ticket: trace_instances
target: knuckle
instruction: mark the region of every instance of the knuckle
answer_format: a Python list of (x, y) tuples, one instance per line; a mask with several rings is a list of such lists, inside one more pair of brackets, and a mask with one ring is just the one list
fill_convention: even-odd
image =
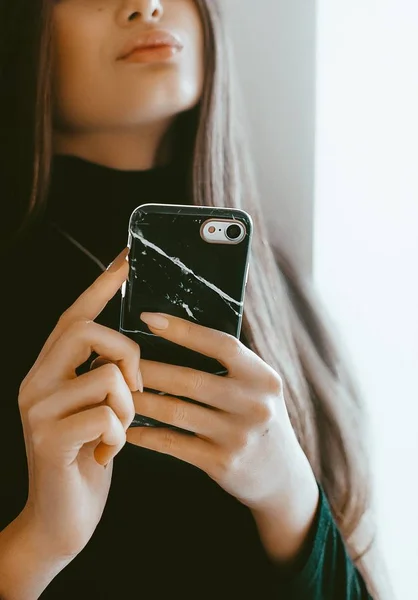
[(100, 367), (101, 375), (105, 377), (108, 388), (112, 391), (119, 391), (119, 389), (124, 380), (120, 370), (118, 366), (115, 363), (109, 362)]
[(18, 402), (18, 406), (21, 414), (26, 414), (31, 404), (30, 400), (30, 396), (28, 392), (27, 386), (23, 384), (22, 383), (19, 389)]
[(271, 393), (277, 395), (281, 395), (283, 391), (283, 381), (280, 375), (275, 371), (271, 370), (267, 378), (267, 390)]
[(240, 453), (246, 450), (250, 444), (250, 433), (247, 429), (242, 429), (235, 433), (233, 440), (233, 444), (235, 449), (235, 453)]
[(56, 328), (60, 333), (69, 330), (78, 323), (79, 324), (88, 320), (86, 319), (79, 318), (81, 317), (76, 318), (72, 311), (72, 307), (70, 307), (62, 313), (58, 320)]
[(129, 338), (125, 336), (123, 337), (127, 340), (128, 344), (129, 353), (136, 357), (136, 358), (140, 359), (141, 355), (141, 350), (139, 344)]
[(71, 337), (82, 338), (86, 337), (88, 334), (87, 332), (91, 329), (92, 321), (79, 319), (70, 323), (67, 329), (68, 333)]
[(190, 395), (194, 395), (198, 393), (202, 388), (204, 385), (204, 381), (205, 381), (203, 373), (197, 372), (193, 372), (188, 379), (188, 383), (187, 386), (188, 390), (190, 393)]
[(277, 408), (277, 398), (272, 396), (268, 396), (261, 401), (254, 405), (253, 410), (253, 415), (255, 423), (261, 425), (267, 425), (271, 423), (274, 419), (276, 414)]
[(119, 368), (116, 364), (110, 362), (100, 366), (101, 376), (105, 377), (107, 390), (119, 398), (121, 402), (119, 418), (126, 429), (132, 422), (135, 416), (135, 410), (131, 393)]
[(227, 479), (230, 475), (235, 470), (236, 460), (234, 454), (228, 452), (224, 452), (218, 457), (217, 472), (217, 477), (221, 479)]
[(31, 430), (35, 431), (44, 418), (44, 412), (43, 405), (40, 401), (40, 403), (36, 403), (29, 407), (26, 412), (26, 418)]
[(187, 340), (193, 336), (193, 330), (194, 330), (192, 322), (188, 321), (186, 322), (185, 328), (184, 335)]
[(99, 417), (103, 424), (104, 429), (112, 429), (115, 425), (115, 421), (117, 418), (114, 412), (110, 406), (106, 405), (101, 405), (103, 406), (98, 407)]
[(173, 405), (172, 410), (173, 423), (176, 424), (184, 425), (187, 421), (187, 410), (184, 402), (180, 401), (175, 401)]
[(29, 410), (45, 398), (45, 394), (46, 388), (45, 383), (40, 382), (36, 376), (31, 380), (21, 385), (20, 387), (18, 399), (18, 405), (21, 415), (27, 415)]
[(235, 337), (225, 333), (223, 339), (221, 343), (221, 350), (223, 355), (230, 359), (235, 359), (240, 357), (244, 353), (244, 348), (240, 341)]
[(173, 433), (169, 430), (167, 430), (162, 434), (161, 447), (161, 451), (168, 454), (171, 453), (174, 447), (175, 443), (174, 437)]
[(57, 325), (60, 329), (67, 328), (69, 324), (71, 321), (71, 316), (70, 309), (66, 309), (61, 315), (58, 320)]

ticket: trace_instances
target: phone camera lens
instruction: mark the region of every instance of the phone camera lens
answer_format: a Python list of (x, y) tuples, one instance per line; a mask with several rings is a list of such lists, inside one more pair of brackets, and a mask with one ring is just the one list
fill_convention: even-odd
[(231, 225), (227, 228), (226, 233), (227, 237), (231, 240), (235, 240), (239, 238), (242, 234), (242, 230), (240, 226), (233, 224), (235, 225)]

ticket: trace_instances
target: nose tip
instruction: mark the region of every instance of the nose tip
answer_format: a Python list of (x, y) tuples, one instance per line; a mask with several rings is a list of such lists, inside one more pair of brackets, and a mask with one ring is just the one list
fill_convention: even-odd
[(140, 19), (146, 22), (151, 22), (159, 20), (162, 16), (163, 12), (162, 6), (159, 0), (155, 0), (149, 1), (149, 0), (141, 4), (143, 5), (138, 8), (140, 9), (135, 11), (130, 14), (129, 19), (130, 20)]
[(137, 18), (141, 19), (145, 21), (152, 21), (157, 20), (161, 17), (159, 9), (154, 9), (153, 11), (148, 14), (144, 12), (141, 12), (137, 11), (133, 13), (129, 16), (129, 20), (134, 20)]

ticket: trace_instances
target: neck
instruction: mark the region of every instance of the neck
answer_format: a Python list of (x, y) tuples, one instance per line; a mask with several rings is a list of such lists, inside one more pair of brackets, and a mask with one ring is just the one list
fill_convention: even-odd
[(169, 138), (168, 133), (173, 120), (171, 119), (166, 121), (137, 127), (133, 130), (80, 132), (55, 130), (53, 142), (55, 154), (72, 155), (108, 167), (123, 170), (147, 170), (157, 165), (157, 161), (165, 161), (169, 159)]

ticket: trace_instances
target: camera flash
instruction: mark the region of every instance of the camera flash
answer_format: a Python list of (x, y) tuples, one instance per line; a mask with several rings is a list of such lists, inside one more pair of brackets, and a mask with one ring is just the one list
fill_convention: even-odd
[(215, 233), (216, 229), (214, 226), (211, 226), (208, 228), (208, 232), (212, 234)]

